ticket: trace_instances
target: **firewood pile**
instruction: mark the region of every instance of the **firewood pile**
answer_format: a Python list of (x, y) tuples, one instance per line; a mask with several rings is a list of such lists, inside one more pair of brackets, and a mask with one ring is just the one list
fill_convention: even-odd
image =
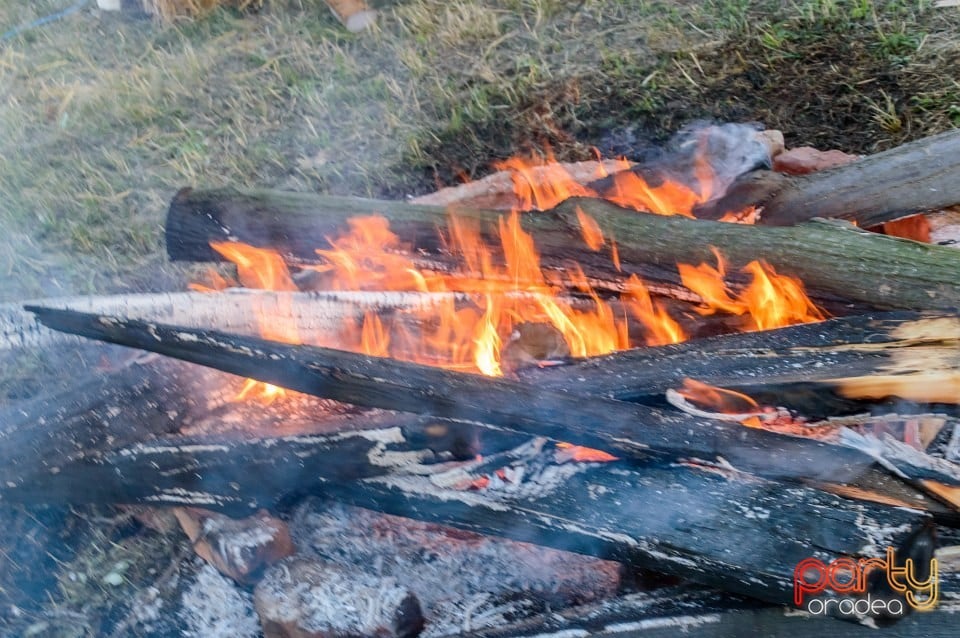
[(760, 626), (769, 632), (870, 631), (866, 626), (889, 625), (893, 635), (951, 635), (960, 594), (955, 555), (960, 506), (960, 251), (951, 245), (960, 193), (960, 132), (948, 133), (865, 158), (805, 149), (784, 151), (777, 133), (716, 126), (684, 139), (655, 163), (505, 164), (498, 174), (406, 203), (269, 191), (182, 189), (173, 199), (165, 226), (170, 259), (235, 265), (215, 270), (191, 292), (46, 300), (3, 310), (1, 348), (69, 348), (79, 337), (149, 351), (62, 394), (35, 398), (2, 412), (0, 498), (7, 502), (131, 504), (172, 509), (200, 558), (248, 592), (265, 636), (622, 635), (692, 629), (716, 636)]

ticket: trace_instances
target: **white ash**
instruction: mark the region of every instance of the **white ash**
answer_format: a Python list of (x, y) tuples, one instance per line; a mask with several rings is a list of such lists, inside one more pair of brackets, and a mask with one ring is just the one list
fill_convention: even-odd
[(256, 557), (258, 549), (271, 543), (280, 531), (278, 522), (268, 517), (258, 516), (254, 524), (247, 521), (236, 521), (227, 517), (219, 516), (212, 516), (204, 520), (203, 527), (204, 536), (209, 539), (216, 539), (218, 553), (228, 559), (229, 563), (244, 572), (250, 571), (250, 561)]
[(884, 556), (887, 548), (900, 544), (894, 540), (912, 531), (912, 523), (905, 523), (896, 526), (884, 525), (862, 512), (857, 515), (856, 524), (857, 528), (867, 537), (867, 543), (859, 549), (860, 554), (867, 556)]
[(615, 594), (619, 583), (619, 564), (590, 557), (468, 532), (337, 504), (326, 504), (316, 499), (307, 499), (296, 512), (291, 523), (291, 532), (302, 555), (312, 554), (350, 570), (367, 571), (384, 578), (396, 578), (408, 586), (421, 602), (427, 623), (426, 636), (435, 636), (462, 630), (465, 624), (473, 629), (501, 624), (511, 619), (527, 615), (529, 607), (523, 598), (533, 598), (541, 604), (568, 605), (605, 598)]
[(250, 594), (239, 589), (228, 579), (218, 573), (216, 569), (205, 564), (198, 572), (195, 580), (184, 592), (181, 598), (180, 618), (185, 624), (183, 636), (200, 638), (255, 638), (260, 635), (260, 628)]
[(139, 601), (132, 607), (132, 621), (140, 626), (147, 631), (152, 631), (155, 622), (160, 618), (160, 613), (164, 605), (164, 601), (158, 588), (151, 586), (146, 591)]
[(356, 635), (377, 635), (381, 631), (394, 625), (396, 613), (411, 596), (410, 591), (393, 579), (381, 579), (354, 569), (348, 570), (293, 557), (267, 570), (264, 578), (257, 586), (255, 596), (264, 621), (276, 623), (290, 623), (311, 634)]

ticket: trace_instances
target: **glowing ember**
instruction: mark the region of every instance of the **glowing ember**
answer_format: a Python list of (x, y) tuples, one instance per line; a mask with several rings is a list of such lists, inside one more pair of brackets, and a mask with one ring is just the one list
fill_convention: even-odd
[(267, 383), (261, 382), (251, 379), (246, 379), (243, 387), (240, 391), (233, 399), (235, 401), (243, 401), (249, 399), (253, 399), (265, 405), (269, 405), (276, 400), (287, 396), (287, 390), (283, 388)]
[(931, 229), (929, 221), (925, 215), (916, 215), (904, 218), (882, 224), (882, 229), (885, 234), (927, 243), (931, 243)]
[(737, 416), (739, 421), (748, 427), (761, 427), (761, 421), (758, 415), (762, 410), (757, 402), (747, 395), (730, 390), (713, 386), (690, 378), (685, 378), (681, 389), (676, 392), (696, 406), (713, 413)]
[(558, 442), (556, 445), (559, 451), (558, 456), (560, 461), (571, 460), (577, 462), (597, 462), (601, 463), (617, 461), (618, 458), (604, 451), (583, 446), (579, 446), (564, 442)]
[(760, 406), (750, 397), (741, 393), (713, 386), (687, 377), (678, 393), (695, 405), (723, 414), (742, 414), (760, 412)]

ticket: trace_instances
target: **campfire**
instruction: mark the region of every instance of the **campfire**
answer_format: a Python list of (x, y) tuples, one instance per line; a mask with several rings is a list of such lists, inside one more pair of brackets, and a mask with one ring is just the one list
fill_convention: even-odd
[[(655, 163), (634, 165), (618, 159), (565, 165), (550, 158), (505, 160), (496, 174), (404, 203), (283, 192), (182, 189), (172, 200), (166, 227), (168, 255), (176, 261), (217, 262), (184, 293), (44, 301), (14, 315), (4, 346), (56, 347), (68, 333), (165, 355), (132, 362), (61, 396), (43, 398), (6, 415), (4, 434), (10, 443), (1, 496), (8, 501), (127, 503), (172, 506), (200, 556), (222, 574), (251, 588), (265, 636), (450, 635), (461, 633), (512, 636), (548, 631), (601, 632), (626, 623), (665, 622), (671, 627), (728, 622), (752, 606), (726, 593), (807, 611), (879, 624), (899, 621), (911, 610), (936, 610), (902, 622), (942, 622), (960, 591), (939, 539), (960, 521), (957, 421), (960, 254), (953, 248), (889, 235), (937, 241), (924, 214), (960, 200), (936, 159), (960, 143), (955, 132), (800, 177), (768, 169), (796, 167), (775, 134), (729, 124), (687, 132)], [(915, 567), (909, 588), (880, 576)], [(883, 601), (883, 609), (843, 611), (866, 599)], [(793, 617), (769, 613), (768, 621), (787, 631)], [(867, 169), (890, 180), (863, 184)], [(862, 577), (848, 566), (873, 561)]]

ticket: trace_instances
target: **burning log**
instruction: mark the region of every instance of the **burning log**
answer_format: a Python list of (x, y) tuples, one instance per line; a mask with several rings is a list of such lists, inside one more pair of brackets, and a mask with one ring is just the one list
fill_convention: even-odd
[[(815, 222), (788, 228), (757, 227), (636, 213), (595, 198), (573, 198), (549, 212), (522, 215), (522, 228), (533, 236), (545, 268), (564, 269), (574, 259), (591, 277), (617, 283), (634, 273), (646, 281), (677, 289), (681, 283), (675, 264), (714, 261), (711, 245), (719, 248), (730, 263), (731, 272), (754, 260), (763, 259), (782, 273), (799, 277), (816, 297), (853, 301), (867, 307), (918, 310), (949, 309), (960, 305), (960, 254), (953, 250), (880, 236), (838, 223)], [(275, 249), (294, 263), (318, 262), (317, 248), (329, 248), (328, 238), (344, 232), (351, 216), (379, 214), (390, 220), (390, 229), (416, 253), (441, 259), (445, 248), (436, 230), (447, 225), (449, 210), (440, 207), (274, 191), (240, 192), (229, 190), (194, 191), (186, 188), (175, 196), (166, 219), (167, 254), (174, 260), (215, 261), (222, 259), (210, 246), (210, 241), (234, 241)], [(599, 251), (588, 251), (580, 239), (579, 209), (595, 219), (604, 237), (617, 241), (621, 271), (614, 266), (610, 242)], [(485, 233), (495, 229), (502, 212), (457, 208), (456, 216), (478, 223)]]
[(840, 166), (803, 176), (792, 177), (769, 171), (760, 171), (745, 175), (730, 188), (726, 195), (698, 212), (698, 216), (717, 218), (728, 212), (737, 212), (751, 206), (763, 208), (760, 223), (779, 226), (796, 224), (814, 217), (837, 218), (855, 222), (862, 227), (870, 227), (918, 213), (946, 208), (960, 203), (960, 184), (956, 178), (960, 168), (960, 131), (953, 130), (917, 141)]
[[(791, 384), (808, 396), (812, 386), (816, 386), (817, 400), (835, 406), (839, 399), (848, 401), (889, 399), (924, 404), (957, 404), (960, 400), (955, 388), (960, 361), (960, 319), (954, 316), (925, 316), (912, 313), (888, 313), (841, 318), (761, 332), (724, 335), (665, 346), (640, 348), (587, 359), (570, 366), (532, 367), (518, 371), (521, 378), (541, 388), (561, 390), (575, 388), (577, 392), (630, 401), (642, 401), (661, 397), (667, 389), (679, 387), (687, 377), (716, 386), (736, 389), (756, 398), (758, 393), (777, 394), (778, 405), (790, 406)], [(817, 409), (806, 397), (795, 407), (806, 410)]]
[[(141, 348), (314, 395), (358, 405), (485, 423), (531, 434), (617, 452), (635, 458), (655, 454), (712, 459), (722, 457), (739, 468), (768, 477), (850, 482), (874, 464), (876, 451), (821, 443), (807, 438), (783, 436), (722, 421), (703, 419), (608, 399), (543, 390), (525, 384), (462, 373), (410, 363), (311, 346), (293, 346), (259, 339), (104, 317), (71, 311), (30, 307), (47, 326), (109, 342)], [(924, 465), (903, 473), (921, 469), (924, 477), (949, 486), (960, 485), (960, 476), (950, 463), (946, 468)]]

